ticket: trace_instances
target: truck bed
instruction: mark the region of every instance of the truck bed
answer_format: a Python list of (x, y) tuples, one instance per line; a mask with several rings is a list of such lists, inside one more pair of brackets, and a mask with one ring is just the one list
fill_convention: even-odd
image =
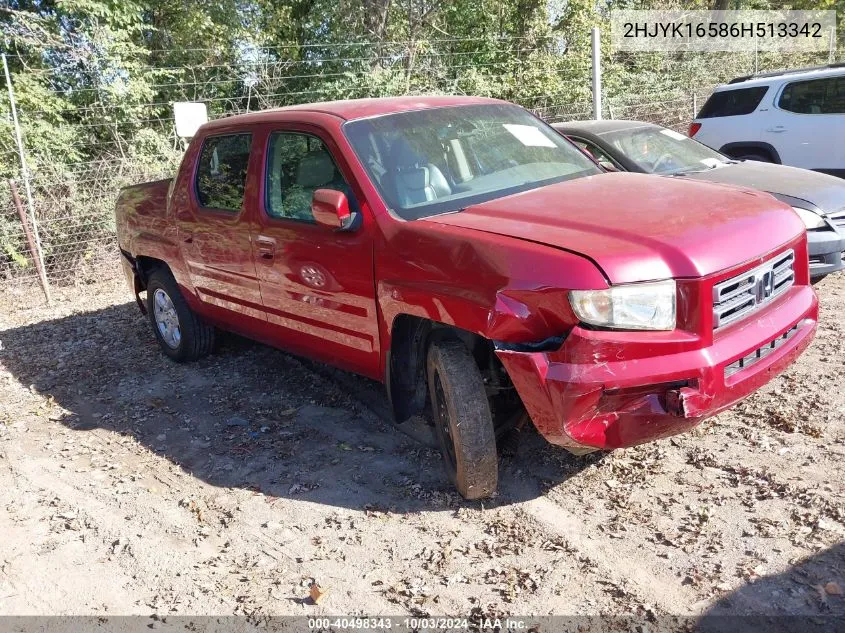
[(166, 233), (170, 220), (167, 213), (168, 207), (168, 195), (173, 179), (169, 178), (126, 187), (120, 191), (115, 210), (117, 235), (119, 247), (125, 252), (135, 253), (134, 244), (142, 236), (154, 236), (157, 240)]

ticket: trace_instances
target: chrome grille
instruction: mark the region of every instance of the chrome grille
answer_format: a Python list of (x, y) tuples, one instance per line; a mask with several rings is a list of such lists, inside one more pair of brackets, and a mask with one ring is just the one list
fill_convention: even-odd
[(832, 224), (838, 229), (845, 231), (845, 210), (843, 210), (829, 215), (828, 217)]
[(713, 289), (713, 325), (715, 329), (736, 321), (752, 313), (784, 292), (794, 284), (794, 251), (788, 250), (774, 257), (760, 266), (715, 285)]

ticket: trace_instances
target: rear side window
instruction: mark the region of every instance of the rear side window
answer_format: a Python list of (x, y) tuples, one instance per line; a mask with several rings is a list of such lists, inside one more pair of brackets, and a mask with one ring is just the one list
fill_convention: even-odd
[(778, 101), (778, 107), (787, 111), (803, 114), (840, 114), (845, 113), (845, 76), (797, 82), (792, 82), (785, 87)]
[(697, 117), (698, 119), (732, 116), (749, 114), (755, 110), (768, 90), (767, 86), (737, 89), (714, 92), (703, 106)]
[(196, 191), (199, 203), (203, 207), (236, 212), (242, 209), (251, 141), (251, 134), (235, 134), (210, 137), (205, 140), (200, 155), (196, 178)]

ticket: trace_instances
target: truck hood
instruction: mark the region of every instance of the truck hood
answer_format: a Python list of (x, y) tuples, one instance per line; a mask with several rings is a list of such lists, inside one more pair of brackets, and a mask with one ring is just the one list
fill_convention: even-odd
[(804, 231), (803, 223), (791, 209), (765, 193), (728, 186), (634, 173), (608, 173), (564, 182), (474, 205), (458, 212), (430, 217), (426, 221), (503, 235), (547, 245), (583, 255), (596, 263), (611, 283), (616, 284), (663, 279), (706, 276), (759, 257), (794, 239)]
[(792, 206), (801, 206), (801, 200), (810, 203), (806, 208), (814, 206), (825, 214), (845, 209), (845, 180), (829, 175), (798, 168), (753, 161), (743, 161), (704, 171), (686, 174), (682, 177), (697, 180), (731, 184), (757, 189), (771, 193)]

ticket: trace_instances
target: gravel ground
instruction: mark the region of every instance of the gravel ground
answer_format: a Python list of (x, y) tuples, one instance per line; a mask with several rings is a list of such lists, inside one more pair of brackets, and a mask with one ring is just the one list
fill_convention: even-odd
[[(121, 280), (57, 291), (54, 307), (39, 307), (38, 292), (4, 290), (0, 315), (0, 614), (244, 614), (256, 619), (275, 614), (629, 614), (644, 616), (714, 613), (845, 614), (845, 388), (845, 276), (836, 275), (817, 285), (823, 308), (819, 336), (800, 361), (758, 394), (686, 435), (601, 456), (573, 457), (528, 431), (501, 466), (499, 497), (484, 504), (460, 500), (444, 477), (438, 454), (391, 427), (380, 385), (233, 336), (225, 337), (216, 355), (191, 365), (177, 365), (164, 358)], [(313, 582), (325, 592), (316, 603), (308, 596)]]

